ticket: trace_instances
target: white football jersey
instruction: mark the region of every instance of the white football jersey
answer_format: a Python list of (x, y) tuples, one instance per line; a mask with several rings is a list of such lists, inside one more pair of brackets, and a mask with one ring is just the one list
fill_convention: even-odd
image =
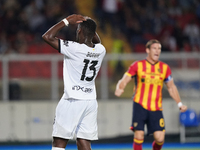
[(96, 99), (95, 79), (99, 71), (104, 57), (106, 53), (105, 47), (101, 44), (100, 43), (96, 44), (95, 44), (94, 48), (88, 47), (88, 46), (84, 44), (80, 44), (76, 42), (71, 41), (63, 40), (60, 39), (60, 49), (59, 47), (60, 53), (64, 54), (63, 71), (64, 89), (65, 97), (66, 99), (70, 98), (79, 99)]

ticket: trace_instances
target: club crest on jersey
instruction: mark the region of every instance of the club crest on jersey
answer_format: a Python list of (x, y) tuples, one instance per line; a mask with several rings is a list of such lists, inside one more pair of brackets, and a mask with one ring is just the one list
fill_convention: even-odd
[(68, 43), (70, 43), (66, 40), (64, 40), (64, 44), (65, 46), (69, 46)]

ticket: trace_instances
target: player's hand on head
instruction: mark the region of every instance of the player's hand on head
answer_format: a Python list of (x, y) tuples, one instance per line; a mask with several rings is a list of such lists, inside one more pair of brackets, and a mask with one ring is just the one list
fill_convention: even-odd
[(187, 106), (183, 105), (180, 107), (180, 111), (182, 112), (185, 112), (187, 110)]
[(87, 20), (86, 19), (85, 17), (81, 15), (74, 14), (69, 16), (66, 18), (68, 20), (69, 24), (76, 24), (80, 23)]

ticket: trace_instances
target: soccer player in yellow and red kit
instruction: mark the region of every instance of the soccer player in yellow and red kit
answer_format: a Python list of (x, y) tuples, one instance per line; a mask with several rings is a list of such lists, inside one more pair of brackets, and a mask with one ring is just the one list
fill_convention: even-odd
[(159, 57), (161, 52), (161, 43), (157, 40), (153, 39), (148, 41), (146, 45), (146, 51), (147, 55), (146, 59), (137, 61), (130, 66), (128, 70), (118, 82), (116, 86), (115, 95), (120, 97), (123, 92), (126, 86), (131, 80), (134, 76), (136, 83), (135, 94), (133, 100), (133, 117), (131, 129), (134, 131), (133, 150), (142, 150), (142, 144), (144, 140), (144, 126), (146, 123), (148, 131), (148, 135), (153, 133), (154, 139), (152, 146), (153, 150), (160, 150), (164, 142), (165, 136), (165, 125), (162, 110), (162, 93), (163, 83), (165, 83), (167, 87), (168, 91), (170, 95), (176, 102), (181, 112), (185, 112), (187, 110), (187, 106), (183, 105), (180, 98), (179, 93), (171, 75), (171, 70), (169, 66), (163, 62), (159, 61)]

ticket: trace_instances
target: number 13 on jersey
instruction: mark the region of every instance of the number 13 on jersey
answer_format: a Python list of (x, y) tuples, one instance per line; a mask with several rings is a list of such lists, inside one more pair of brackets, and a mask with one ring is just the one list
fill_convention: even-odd
[[(84, 67), (82, 71), (82, 75), (80, 80), (84, 81), (84, 80), (88, 81), (92, 81), (96, 74), (96, 68), (95, 67), (98, 63), (99, 62), (95, 60), (91, 61), (87, 59), (84, 59), (83, 63), (84, 62), (85, 63)], [(86, 77), (86, 72), (89, 67), (89, 70), (93, 71), (93, 76), (89, 77)]]

